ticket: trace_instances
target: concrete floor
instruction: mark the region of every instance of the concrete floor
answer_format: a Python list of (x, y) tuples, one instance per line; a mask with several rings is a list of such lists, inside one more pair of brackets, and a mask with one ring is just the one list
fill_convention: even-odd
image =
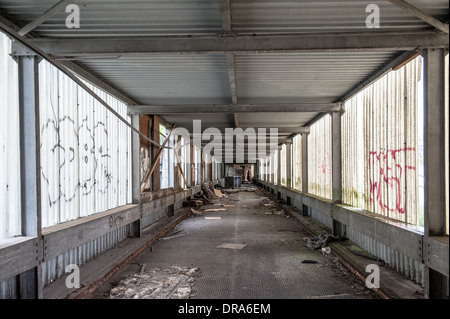
[[(197, 267), (201, 270), (193, 283), (191, 299), (367, 299), (376, 298), (375, 294), (367, 289), (356, 277), (335, 260), (307, 247), (302, 238), (309, 236), (299, 223), (285, 215), (270, 214), (271, 209), (262, 205), (261, 198), (256, 192), (243, 192), (231, 194), (226, 198), (215, 200), (216, 203), (235, 205), (235, 207), (226, 207), (226, 211), (212, 212), (204, 212), (202, 216), (190, 217), (181, 222), (174, 231), (183, 230), (180, 235), (189, 233), (187, 236), (166, 240), (161, 240), (134, 260), (131, 264), (113, 277), (93, 294), (92, 299), (109, 298), (109, 292), (120, 280), (139, 273), (142, 264), (146, 264), (146, 271), (161, 267), (169, 267), (173, 265), (189, 267)], [(216, 247), (224, 243), (245, 244), (244, 249), (225, 249)], [(210, 208), (218, 208), (222, 206), (202, 206), (202, 210)], [(305, 260), (313, 260), (319, 263), (301, 263)], [(205, 219), (205, 217), (219, 217), (222, 219)]]

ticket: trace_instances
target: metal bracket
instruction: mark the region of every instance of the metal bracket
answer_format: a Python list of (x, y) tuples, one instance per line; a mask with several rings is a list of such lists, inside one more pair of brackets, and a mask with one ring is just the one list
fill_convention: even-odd
[(18, 41), (12, 41), (11, 50), (11, 56), (15, 57), (24, 56), (34, 56), (38, 55), (35, 51), (30, 48), (22, 43)]

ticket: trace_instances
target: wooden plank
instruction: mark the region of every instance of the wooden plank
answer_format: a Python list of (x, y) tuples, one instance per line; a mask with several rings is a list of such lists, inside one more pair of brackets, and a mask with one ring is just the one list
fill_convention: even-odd
[(139, 205), (128, 205), (119, 208), (79, 219), (50, 227), (43, 230), (43, 238), (45, 247), (44, 252), (44, 261), (49, 260), (102, 236), (112, 231), (139, 220), (141, 216), (140, 212)]
[(175, 217), (165, 218), (153, 224), (147, 230), (143, 232), (143, 237), (129, 240), (120, 245), (113, 248), (109, 254), (103, 254), (87, 264), (83, 265), (80, 269), (80, 275), (81, 289), (67, 289), (65, 282), (67, 275), (58, 278), (55, 282), (44, 289), (44, 295), (45, 299), (80, 299), (87, 298), (97, 289), (114, 275), (125, 267), (143, 252), (154, 244), (157, 240), (170, 232), (174, 227), (188, 216), (189, 210), (180, 210)]
[(4, 281), (38, 266), (39, 262), (42, 258), (42, 242), (39, 241), (38, 237), (16, 237), (8, 239), (2, 240), (2, 244), (0, 246), (0, 282)]
[(158, 152), (155, 158), (150, 171), (141, 188), (141, 191), (144, 192), (145, 188), (145, 186), (148, 182), (154, 171), (157, 166), (158, 166), (159, 160), (165, 147), (168, 142), (171, 135), (175, 127), (175, 124), (173, 124), (171, 129), (161, 148), (159, 148)]

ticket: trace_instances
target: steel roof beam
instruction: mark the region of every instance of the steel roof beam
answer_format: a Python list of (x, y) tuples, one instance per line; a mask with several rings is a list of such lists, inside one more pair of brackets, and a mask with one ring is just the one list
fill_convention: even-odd
[(224, 114), (247, 113), (268, 113), (305, 112), (324, 112), (341, 111), (341, 103), (299, 103), (295, 104), (254, 104), (218, 105), (137, 105), (129, 107), (129, 114), (155, 114), (159, 115), (176, 114)]
[(29, 39), (32, 43), (38, 46), (45, 52), (57, 58), (71, 58), (87, 56), (92, 57), (113, 54), (124, 55), (170, 54), (227, 54), (231, 53), (240, 54), (302, 52), (330, 52), (334, 51), (347, 52), (351, 51), (398, 50), (402, 51), (430, 48), (449, 48), (449, 39), (447, 34), (428, 31), (380, 32), (364, 32), (355, 33), (338, 33), (279, 35), (266, 35), (204, 36), (178, 37), (124, 37), (102, 38), (66, 38), (62, 39), (46, 38)]

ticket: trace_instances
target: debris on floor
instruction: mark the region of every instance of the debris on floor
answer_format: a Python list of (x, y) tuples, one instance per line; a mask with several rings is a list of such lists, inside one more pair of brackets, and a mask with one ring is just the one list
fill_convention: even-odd
[(200, 211), (196, 210), (192, 208), (191, 207), (191, 211), (190, 216), (192, 217), (203, 216), (203, 213)]
[(221, 217), (205, 217), (205, 220), (221, 220)]
[(321, 247), (321, 251), (323, 255), (327, 256), (331, 256), (332, 252), (331, 253), (331, 248), (327, 246), (322, 248)]
[(205, 209), (205, 212), (215, 212), (222, 211), (226, 211), (226, 209), (224, 208), (220, 208), (216, 209)]
[(183, 207), (199, 207), (203, 205), (204, 204), (203, 200), (192, 200), (188, 201), (184, 201), (183, 203)]
[(305, 264), (318, 264), (319, 262), (315, 260), (303, 260), (302, 263)]
[(180, 230), (164, 237), (160, 238), (160, 240), (168, 240), (178, 238), (184, 237), (189, 235), (189, 232), (182, 232), (185, 230), (183, 229), (181, 230)]
[(336, 236), (332, 234), (321, 234), (315, 237), (305, 237), (304, 236), (303, 241), (307, 242), (307, 246), (312, 249), (315, 250), (329, 246), (326, 244), (331, 241), (339, 240), (341, 238), (338, 236)]
[(190, 299), (192, 288), (194, 281), (194, 277), (199, 275), (199, 269), (172, 265), (171, 267), (162, 269), (156, 268), (146, 273), (143, 266), (140, 273), (120, 281), (117, 286), (111, 289), (109, 293), (110, 299)]
[(231, 249), (240, 250), (246, 247), (248, 245), (246, 244), (239, 244), (229, 243), (225, 243), (215, 247), (218, 248)]
[(220, 190), (216, 189), (213, 190), (216, 196), (220, 198), (225, 197), (225, 193), (224, 195)]
[(209, 199), (216, 198), (217, 198), (217, 196), (213, 190), (211, 190), (211, 188), (205, 183), (202, 184), (202, 189), (204, 190), (206, 194)]

